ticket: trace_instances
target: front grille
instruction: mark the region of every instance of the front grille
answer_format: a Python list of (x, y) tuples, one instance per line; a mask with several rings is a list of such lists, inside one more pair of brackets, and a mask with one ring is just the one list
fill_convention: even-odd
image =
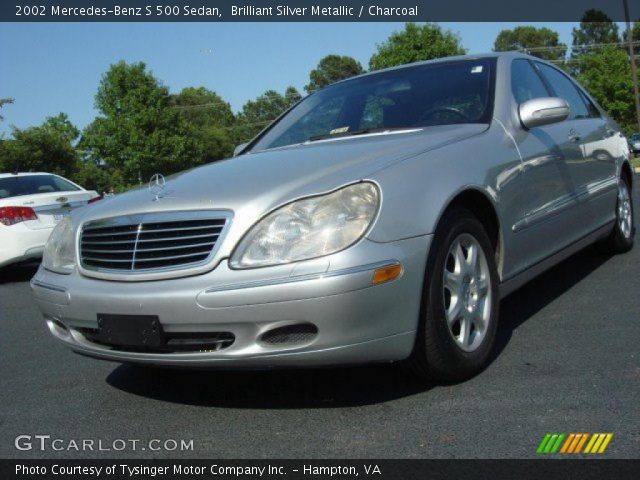
[(169, 214), (132, 215), (90, 222), (84, 225), (80, 238), (80, 257), (82, 266), (89, 270), (120, 272), (145, 272), (192, 266), (202, 263), (209, 259), (225, 226), (227, 219), (217, 216), (212, 218), (205, 213), (183, 212), (173, 212)]

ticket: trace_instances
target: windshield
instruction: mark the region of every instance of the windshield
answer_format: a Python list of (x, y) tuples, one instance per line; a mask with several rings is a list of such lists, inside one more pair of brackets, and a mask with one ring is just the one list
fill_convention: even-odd
[(68, 181), (62, 178), (52, 175), (29, 175), (27, 176), (17, 176), (4, 178), (0, 178), (0, 199), (12, 197), (53, 192), (72, 191), (77, 191), (80, 189)]
[(390, 129), (408, 129), (439, 125), (467, 123), (486, 123), (490, 122), (492, 103), (492, 79), (493, 59), (486, 58), (474, 60), (464, 60), (420, 65), (382, 72), (342, 82), (312, 94), (297, 105), (254, 143), (252, 150), (260, 150), (332, 137)]

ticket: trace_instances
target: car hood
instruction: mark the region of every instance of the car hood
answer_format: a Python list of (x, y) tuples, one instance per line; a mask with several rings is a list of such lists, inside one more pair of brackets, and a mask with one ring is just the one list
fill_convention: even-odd
[(233, 230), (244, 231), (267, 212), (278, 206), (301, 197), (325, 192), (368, 177), (376, 171), (402, 160), (482, 132), (487, 129), (486, 125), (474, 124), (430, 127), (418, 130), (344, 137), (245, 154), (182, 172), (168, 177), (163, 192), (157, 200), (146, 185), (134, 190), (94, 204), (76, 217), (79, 222), (135, 213), (201, 209), (230, 210), (234, 213)]

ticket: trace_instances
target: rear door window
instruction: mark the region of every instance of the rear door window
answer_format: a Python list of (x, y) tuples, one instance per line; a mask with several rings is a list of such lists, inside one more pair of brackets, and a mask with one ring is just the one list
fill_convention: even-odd
[(590, 118), (591, 115), (582, 95), (568, 77), (557, 69), (548, 65), (542, 63), (536, 62), (539, 69), (547, 81), (556, 96), (567, 101), (570, 107), (570, 112), (569, 119), (577, 119)]

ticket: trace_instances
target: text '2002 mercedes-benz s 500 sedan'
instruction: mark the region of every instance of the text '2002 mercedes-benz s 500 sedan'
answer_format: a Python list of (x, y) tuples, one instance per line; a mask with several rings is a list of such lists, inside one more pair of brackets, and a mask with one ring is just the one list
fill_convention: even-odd
[(74, 212), (57, 226), (46, 247), (42, 265), (32, 281), (34, 295), (52, 334), (79, 354), (132, 363), (198, 367), (251, 368), (348, 364), (407, 360), (419, 374), (446, 381), (469, 378), (487, 363), (497, 328), (499, 300), (548, 267), (596, 240), (613, 252), (631, 249), (634, 231), (631, 190), (633, 178), (626, 139), (589, 94), (558, 68), (532, 57), (509, 53), (448, 58), (375, 72), (336, 83), (306, 97), (228, 159), (165, 178), (156, 174), (148, 186)]

